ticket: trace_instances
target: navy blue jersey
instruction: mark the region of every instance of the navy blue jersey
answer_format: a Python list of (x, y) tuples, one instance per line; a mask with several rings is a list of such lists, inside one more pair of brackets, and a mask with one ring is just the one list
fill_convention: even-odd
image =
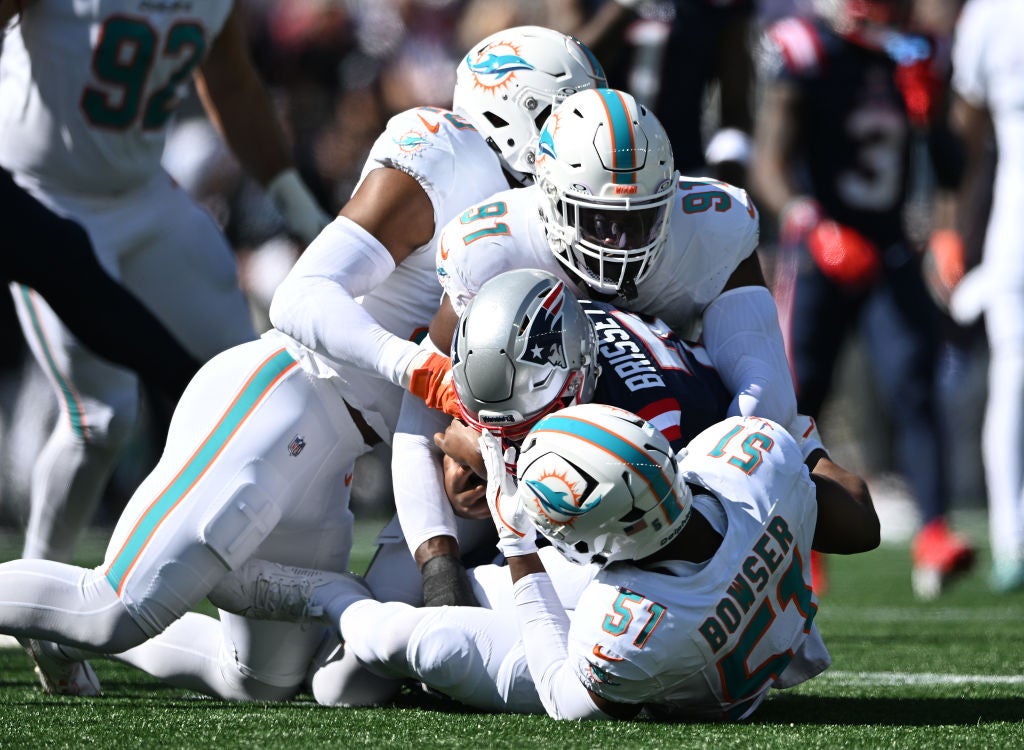
[(622, 311), (607, 303), (588, 300), (579, 301), (594, 326), (598, 342), (601, 371), (593, 401), (618, 407), (635, 413), (654, 424), (669, 440), (675, 450), (680, 449), (705, 428), (724, 419), (731, 397), (703, 347), (682, 341), (659, 321), (653, 323), (635, 314)]
[[(895, 81), (896, 63), (889, 51), (862, 46), (836, 33), (822, 21), (788, 17), (774, 24), (767, 32), (767, 77), (799, 88), (800, 148), (803, 157), (797, 173), (807, 182), (801, 188), (819, 201), (828, 217), (854, 228), (884, 248), (904, 238), (902, 212), (906, 200), (911, 147), (911, 130), (905, 102)], [(929, 43), (913, 37), (897, 37), (904, 47)]]

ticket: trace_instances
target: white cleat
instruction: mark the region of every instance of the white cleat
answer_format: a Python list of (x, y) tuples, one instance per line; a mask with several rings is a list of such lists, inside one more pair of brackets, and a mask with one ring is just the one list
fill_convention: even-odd
[(332, 572), (289, 566), (258, 559), (250, 559), (237, 570), (227, 575), (208, 596), (209, 601), (220, 609), (250, 618), (301, 623), (317, 621), (336, 625), (339, 607), (360, 599), (373, 597), (361, 577), (354, 574)]
[(31, 639), (25, 639), (20, 642), (35, 663), (35, 671), (40, 681), (43, 691), (48, 694), (87, 697), (96, 697), (101, 695), (101, 687), (97, 676), (88, 662), (72, 660), (65, 656), (56, 643)]

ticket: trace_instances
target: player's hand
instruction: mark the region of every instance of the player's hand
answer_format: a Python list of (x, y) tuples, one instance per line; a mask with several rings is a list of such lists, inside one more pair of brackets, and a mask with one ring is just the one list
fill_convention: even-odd
[(536, 553), (536, 529), (523, 509), (513, 473), (507, 470), (508, 459), (514, 459), (515, 448), (508, 448), (509, 456), (502, 452), (502, 444), (500, 439), (488, 433), (484, 433), (479, 440), (481, 451), (487, 471), (487, 505), (499, 536), (498, 547), (507, 558)]
[(819, 222), (807, 235), (807, 245), (813, 259), (824, 275), (840, 287), (856, 291), (863, 290), (876, 280), (882, 269), (881, 257), (877, 247), (860, 233), (854, 229), (831, 220), (826, 219)]
[(411, 393), (423, 399), (428, 406), (454, 417), (459, 417), (461, 413), (452, 375), (450, 358), (439, 354), (430, 353), (425, 360), (412, 370), (408, 388)]
[(486, 479), (487, 471), (481, 452), (479, 442), (480, 432), (459, 419), (453, 419), (451, 423), (446, 429), (444, 433), (435, 433), (434, 438), (434, 443), (444, 454), (452, 459), (457, 463), (468, 468), (480, 477)]
[(822, 220), (823, 216), (820, 206), (817, 201), (807, 195), (800, 195), (790, 200), (782, 210), (779, 217), (779, 234), (781, 242), (788, 246), (794, 246), (803, 242), (806, 237)]
[(961, 236), (954, 230), (938, 230), (932, 233), (923, 260), (923, 271), (928, 288), (936, 302), (944, 309), (948, 310), (953, 291), (959, 285), (965, 274), (965, 250)]
[(491, 517), (486, 498), (486, 481), (468, 467), (460, 464), (446, 454), (443, 459), (443, 474), (445, 489), (451, 506), (456, 515), (465, 518), (480, 520)]

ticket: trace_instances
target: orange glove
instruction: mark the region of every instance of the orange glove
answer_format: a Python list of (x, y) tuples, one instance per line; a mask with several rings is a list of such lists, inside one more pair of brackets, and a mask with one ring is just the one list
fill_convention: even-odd
[(412, 371), (408, 388), (411, 393), (423, 399), (429, 407), (440, 410), (452, 417), (461, 417), (459, 401), (455, 389), (451, 369), (451, 359), (443, 355), (431, 353), (419, 367)]
[(963, 240), (956, 230), (944, 229), (932, 233), (923, 261), (925, 279), (934, 298), (944, 309), (948, 309), (952, 293), (965, 274), (965, 252)]
[(831, 220), (823, 220), (809, 232), (807, 242), (812, 257), (824, 275), (840, 286), (853, 290), (863, 289), (876, 279), (881, 270), (881, 258), (875, 245), (854, 229)]

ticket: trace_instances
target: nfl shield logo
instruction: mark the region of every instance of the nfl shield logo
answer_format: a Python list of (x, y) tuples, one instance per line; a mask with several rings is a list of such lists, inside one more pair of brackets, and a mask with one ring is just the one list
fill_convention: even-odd
[(291, 456), (295, 457), (299, 455), (306, 445), (305, 440), (297, 434), (288, 445), (288, 451)]

